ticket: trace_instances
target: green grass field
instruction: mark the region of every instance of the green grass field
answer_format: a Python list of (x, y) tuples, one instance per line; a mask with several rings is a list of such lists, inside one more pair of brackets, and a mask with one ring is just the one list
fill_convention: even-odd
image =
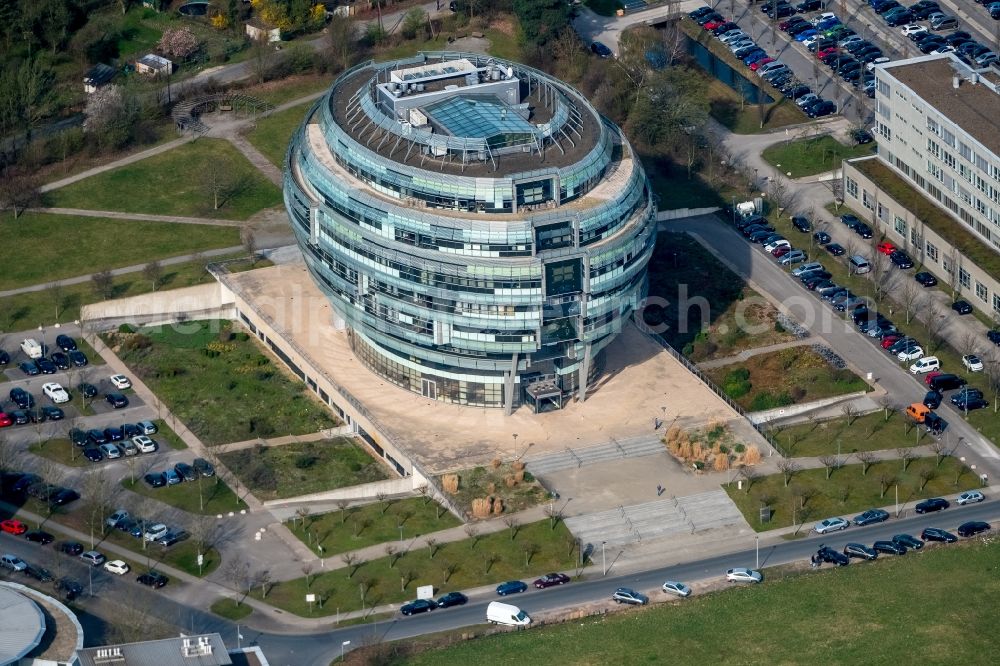
[(276, 166), (281, 167), (291, 136), (301, 123), (306, 113), (312, 107), (312, 101), (273, 114), (258, 121), (256, 127), (247, 134), (248, 140), (266, 156)]
[(336, 421), (326, 408), (272, 361), (252, 338), (226, 321), (201, 321), (157, 329), (143, 329), (122, 345), (120, 356), (157, 394), (176, 416), (207, 444), (220, 444), (256, 438), (311, 433), (335, 425)]
[[(515, 579), (531, 579), (552, 571), (566, 571), (572, 576), (577, 554), (575, 540), (561, 522), (551, 530), (549, 520), (520, 526), (513, 541), (509, 530), (440, 545), (432, 558), (428, 548), (409, 551), (397, 560), (389, 555), (362, 564), (330, 571), (311, 569), (308, 585), (305, 577), (277, 583), (268, 591), (266, 601), (286, 611), (303, 616), (329, 616), (335, 613), (363, 609), (359, 585), (366, 583), (370, 585), (365, 595), (364, 608), (416, 598), (417, 585), (434, 585), (436, 591), (460, 590)], [(304, 601), (306, 593), (312, 593), (323, 600), (321, 609), (316, 603), (312, 608)], [(261, 590), (258, 585), (251, 594), (261, 599)], [(395, 548), (399, 544), (386, 544)]]
[[(201, 477), (195, 482), (190, 482), (159, 488), (152, 488), (142, 481), (142, 475), (137, 469), (134, 484), (129, 476), (121, 481), (122, 487), (137, 494), (154, 499), (194, 514), (213, 515), (247, 508), (245, 503), (237, 497), (227, 484), (217, 477), (207, 478)], [(153, 471), (163, 471), (158, 467), (154, 467)]]
[(285, 524), (302, 542), (316, 552), (321, 545), (326, 556), (359, 549), (370, 545), (400, 540), (400, 524), (404, 541), (412, 538), (416, 535), (423, 535), (460, 525), (458, 519), (430, 498), (413, 498), (375, 503), (289, 521)]
[(488, 654), (490, 665), (517, 666), (528, 663), (585, 666), (600, 664), (807, 664), (819, 661), (834, 664), (881, 664), (898, 662), (904, 654), (928, 664), (987, 663), (995, 649), (993, 608), (1000, 599), (1000, 541), (994, 539), (987, 543), (978, 540), (955, 545), (929, 547), (917, 555), (773, 578), (758, 586), (729, 589), (651, 608), (584, 619), (526, 631), (501, 633), (420, 652), (420, 647), (443, 642), (435, 637), (380, 648), (384, 658), (379, 663), (413, 666), (435, 666), (478, 663)]
[(813, 421), (784, 428), (774, 433), (780, 447), (790, 456), (801, 457), (819, 456), (838, 453), (838, 448), (843, 455), (861, 451), (891, 450), (898, 448), (929, 444), (932, 439), (923, 428), (907, 427), (907, 416), (898, 412), (890, 412), (887, 420), (885, 412), (879, 411), (857, 417), (849, 426), (845, 416), (823, 421)]
[(238, 621), (252, 614), (253, 610), (251, 606), (244, 604), (238, 604), (234, 599), (224, 598), (216, 601), (211, 605), (210, 610), (215, 614), (233, 621)]
[[(749, 484), (744, 480), (742, 491), (735, 482), (722, 486), (754, 529), (761, 531), (802, 523), (806, 532), (816, 521), (832, 516), (859, 513), (870, 508), (890, 505), (895, 502), (895, 490), (898, 485), (898, 500), (902, 506), (926, 498), (955, 493), (979, 486), (979, 478), (956, 458), (944, 457), (938, 465), (936, 457), (913, 459), (904, 471), (902, 461), (897, 459), (874, 463), (864, 475), (862, 464), (849, 464), (833, 471), (829, 479), (825, 468), (803, 470), (792, 475), (787, 486), (782, 473), (762, 477)], [(771, 521), (765, 524), (760, 523), (759, 510), (763, 504), (770, 506), (773, 512)], [(921, 475), (927, 474), (926, 486)]]
[(839, 168), (842, 160), (866, 156), (873, 154), (876, 146), (874, 142), (864, 145), (846, 146), (828, 135), (824, 135), (772, 145), (765, 149), (761, 156), (783, 173), (791, 172), (790, 178), (798, 178), (825, 172)]
[[(90, 177), (68, 186), (48, 193), (43, 197), (47, 206), (60, 207), (242, 220), (265, 208), (280, 205), (282, 200), (279, 188), (266, 179), (234, 148), (224, 140), (201, 138), (150, 158)], [(229, 196), (220, 197), (220, 207), (214, 210), (214, 194), (215, 190), (225, 190)], [(213, 179), (221, 187), (212, 188)]]
[(266, 500), (290, 497), (391, 478), (387, 468), (372, 458), (355, 439), (337, 438), (332, 440), (243, 449), (220, 454), (221, 461), (260, 499)]
[[(0, 274), (0, 290), (12, 289), (34, 284), (83, 275), (101, 270), (146, 263), (156, 260), (218, 248), (240, 246), (238, 228), (207, 225), (196, 225), (70, 216), (29, 212), (21, 215), (15, 225), (26, 233), (12, 233), (6, 236), (3, 252), (10, 261), (4, 261), (5, 268)], [(31, 256), (31, 261), (17, 261), (13, 258)]]

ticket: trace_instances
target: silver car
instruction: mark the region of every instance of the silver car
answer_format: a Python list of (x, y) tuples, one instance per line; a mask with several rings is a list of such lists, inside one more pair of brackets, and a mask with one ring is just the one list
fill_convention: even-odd
[(647, 596), (629, 588), (619, 588), (612, 594), (612, 600), (619, 604), (623, 603), (633, 605), (644, 605), (648, 603), (649, 599)]
[(846, 529), (850, 526), (850, 522), (840, 517), (834, 517), (819, 522), (813, 527), (818, 534), (825, 534), (829, 532), (837, 531)]
[(663, 592), (681, 597), (686, 597), (690, 596), (692, 592), (691, 588), (682, 582), (672, 581), (666, 581), (662, 586)]
[(746, 568), (734, 568), (727, 571), (726, 580), (730, 582), (760, 583), (762, 580), (762, 574), (758, 571)]

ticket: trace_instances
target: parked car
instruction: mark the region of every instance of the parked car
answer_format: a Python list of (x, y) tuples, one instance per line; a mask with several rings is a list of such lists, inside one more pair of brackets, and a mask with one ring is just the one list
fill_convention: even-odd
[(92, 566), (98, 566), (102, 564), (106, 561), (106, 557), (102, 554), (95, 550), (91, 550), (82, 553), (79, 555), (80, 559)]
[(826, 519), (815, 524), (814, 529), (818, 534), (825, 534), (830, 532), (843, 530), (848, 528), (850, 525), (849, 521), (839, 517), (835, 517)]
[(953, 534), (945, 530), (938, 528), (930, 527), (923, 530), (921, 534), (921, 539), (925, 541), (934, 541), (948, 543), (953, 543), (957, 541), (957, 537)]
[(560, 573), (549, 573), (535, 580), (532, 584), (538, 589), (543, 589), (554, 586), (561, 585), (570, 582), (570, 578), (564, 574)]
[(661, 587), (663, 592), (684, 598), (690, 596), (692, 592), (691, 588), (682, 582), (674, 581), (666, 581)]
[(84, 382), (77, 385), (77, 390), (83, 397), (88, 398), (92, 398), (98, 396), (98, 391), (97, 387), (89, 383)]
[(164, 587), (168, 583), (169, 579), (162, 574), (156, 571), (148, 571), (138, 576), (137, 580), (140, 584), (157, 589)]
[(53, 382), (48, 382), (42, 385), (43, 392), (53, 403), (60, 404), (67, 402), (71, 399), (66, 391), (59, 383)]
[(28, 564), (17, 555), (6, 553), (0, 557), (0, 567), (8, 568), (15, 572), (24, 572), (27, 568)]
[(215, 475), (215, 470), (213, 465), (203, 458), (195, 458), (193, 461), (193, 468), (201, 477), (211, 477)]
[(111, 514), (106, 520), (106, 525), (109, 527), (114, 528), (118, 526), (118, 524), (130, 517), (130, 513), (126, 510), (122, 509), (118, 509)]
[(974, 354), (969, 354), (962, 357), (962, 362), (965, 368), (971, 372), (981, 372), (984, 368), (983, 362), (980, 357)]
[(69, 578), (62, 578), (55, 582), (54, 588), (67, 600), (71, 601), (75, 599), (83, 593), (83, 585)]
[(9, 399), (22, 409), (28, 409), (34, 406), (34, 399), (32, 394), (20, 387), (15, 387), (9, 391)]
[(103, 456), (110, 460), (122, 457), (122, 452), (116, 444), (109, 442), (100, 446), (99, 449)]
[(100, 462), (104, 459), (104, 455), (99, 448), (88, 446), (83, 449), (82, 454), (85, 458), (91, 462)]
[(906, 548), (912, 550), (918, 550), (923, 548), (924, 542), (916, 538), (911, 535), (903, 533), (895, 535), (891, 538), (893, 542)]
[(173, 485), (180, 484), (182, 480), (181, 476), (172, 468), (167, 468), (162, 474), (165, 480), (167, 485)]
[(450, 592), (440, 597), (436, 602), (437, 608), (448, 608), (450, 607), (464, 605), (468, 602), (468, 598), (463, 594), (459, 592)]
[(591, 42), (590, 48), (591, 52), (598, 56), (602, 58), (608, 58), (613, 56), (611, 49), (602, 43), (597, 41)]
[(162, 523), (158, 523), (147, 526), (143, 534), (143, 539), (148, 542), (157, 540), (166, 535), (169, 531), (168, 526)]
[(957, 530), (958, 535), (962, 537), (971, 537), (990, 530), (991, 528), (990, 524), (982, 521), (969, 521), (960, 525)]
[(907, 253), (900, 250), (894, 250), (889, 256), (891, 261), (897, 268), (904, 269), (908, 269), (913, 267), (914, 263)]
[(115, 374), (110, 377), (109, 380), (115, 388), (122, 390), (127, 389), (132, 387), (131, 383), (128, 377), (122, 374)]
[(18, 364), (19, 369), (27, 376), (35, 376), (40, 375), (41, 371), (35, 361), (31, 360), (27, 360)]
[(63, 541), (58, 544), (57, 549), (61, 553), (72, 556), (79, 556), (84, 550), (82, 544), (72, 541)]
[(909, 367), (910, 374), (920, 374), (929, 372), (940, 369), (940, 360), (935, 356), (926, 356), (919, 359)]
[(436, 605), (433, 600), (423, 599), (418, 599), (401, 606), (400, 611), (402, 615), (407, 616), (431, 611), (435, 609)]
[(917, 514), (921, 514), (939, 511), (946, 509), (950, 506), (949, 502), (942, 498), (938, 497), (924, 500), (916, 504), (914, 509)]
[(957, 500), (957, 503), (962, 506), (981, 502), (985, 500), (985, 495), (980, 491), (975, 490), (971, 491), (967, 491), (960, 494)]
[(515, 581), (507, 581), (497, 586), (496, 591), (499, 596), (505, 596), (509, 594), (520, 593), (525, 592), (528, 588), (527, 584), (522, 581), (517, 580)]
[(925, 288), (936, 286), (938, 282), (935, 276), (927, 272), (919, 272), (914, 275), (914, 279)]
[(156, 433), (158, 428), (154, 422), (147, 420), (142, 420), (144, 421), (139, 421), (137, 425), (141, 429), (141, 434), (146, 435), (151, 435)]
[(814, 233), (813, 236), (818, 245), (826, 245), (830, 243), (832, 239), (828, 233), (821, 231)]
[(187, 539), (191, 536), (187, 531), (180, 529), (172, 529), (155, 542), (164, 547), (168, 547)]
[(973, 308), (967, 301), (963, 300), (957, 300), (952, 304), (951, 308), (960, 315), (972, 314)]
[(878, 556), (878, 552), (872, 548), (862, 544), (854, 542), (852, 542), (845, 545), (843, 552), (849, 557), (855, 557), (866, 560), (875, 560)]
[(612, 595), (612, 600), (619, 604), (640, 605), (646, 605), (650, 599), (647, 596), (629, 588), (617, 588)]
[(830, 243), (825, 246), (826, 251), (835, 256), (840, 256), (845, 255), (846, 251), (840, 244), (834, 243)]
[(881, 509), (870, 509), (855, 517), (853, 521), (856, 526), (863, 526), (883, 522), (889, 518), (889, 513)]
[(73, 351), (78, 349), (77, 343), (75, 341), (71, 336), (64, 334), (59, 334), (56, 338), (56, 345), (65, 352)]
[(62, 352), (56, 352), (50, 355), (51, 362), (60, 370), (68, 370), (71, 365), (70, 360), (68, 355)]
[(828, 546), (821, 546), (815, 555), (823, 562), (830, 563), (840, 566), (847, 566), (849, 563), (849, 557), (846, 555)]
[(185, 481), (196, 481), (199, 475), (191, 464), (179, 462), (174, 465), (174, 469), (181, 478)]
[(120, 393), (115, 392), (104, 395), (106, 400), (114, 409), (120, 409), (128, 406), (129, 402), (126, 396)]
[(17, 519), (7, 519), (0, 522), (0, 531), (17, 536), (20, 536), (28, 531), (28, 525)]
[(82, 351), (74, 350), (67, 353), (71, 364), (76, 367), (84, 367), (88, 365), (89, 361), (86, 355)]
[(873, 549), (877, 552), (883, 554), (887, 554), (902, 555), (906, 553), (906, 549), (905, 547), (890, 540), (878, 540), (873, 543)]
[(29, 531), (24, 534), (24, 538), (29, 541), (43, 545), (46, 545), (54, 541), (54, 535), (39, 529)]
[(112, 560), (114, 561), (109, 561), (104, 564), (104, 569), (109, 572), (118, 575), (123, 575), (129, 572), (130, 568), (129, 565), (122, 560)]
[(763, 579), (761, 573), (755, 570), (746, 568), (735, 568), (727, 570), (726, 577), (727, 582), (760, 583)]

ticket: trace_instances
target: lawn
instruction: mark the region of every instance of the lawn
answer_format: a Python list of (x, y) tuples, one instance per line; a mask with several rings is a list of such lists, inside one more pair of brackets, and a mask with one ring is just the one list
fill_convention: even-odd
[(129, 477), (122, 480), (121, 485), (126, 489), (145, 497), (151, 498), (193, 514), (214, 515), (247, 509), (246, 504), (235, 495), (228, 485), (216, 476), (211, 478), (199, 477), (197, 481), (159, 488), (152, 488), (145, 483), (137, 469), (134, 484)]
[[(238, 228), (207, 225), (184, 225), (172, 223), (69, 216), (28, 212), (21, 215), (16, 223), (17, 228), (31, 232), (5, 234), (4, 253), (10, 260), (4, 262), (5, 268), (0, 274), (0, 291), (97, 272), (101, 270), (146, 263), (156, 260), (218, 248), (240, 246)], [(31, 261), (14, 261), (14, 257), (29, 257)]]
[[(44, 197), (47, 206), (242, 220), (263, 209), (280, 205), (282, 201), (280, 189), (265, 178), (233, 147), (225, 140), (201, 138), (150, 158), (89, 177), (71, 185), (47, 193)], [(219, 208), (214, 209), (215, 193), (219, 194)]]
[(715, 384), (721, 387), (728, 396), (749, 411), (764, 410), (791, 404), (800, 404), (838, 395), (869, 390), (869, 386), (849, 369), (838, 369), (833, 367), (810, 346), (798, 346), (753, 356), (743, 362), (710, 369), (706, 371)]
[(290, 520), (286, 525), (301, 541), (314, 550), (321, 545), (325, 556), (356, 550), (375, 544), (398, 541), (401, 533), (404, 540), (457, 526), (462, 523), (438, 503), (429, 498), (412, 498), (399, 500), (388, 499), (384, 501), (334, 512), (307, 516), (303, 519)]
[(28, 451), (32, 454), (52, 460), (60, 464), (72, 467), (84, 467), (92, 464), (81, 454), (81, 449), (73, 444), (69, 439), (62, 437), (34, 443), (28, 447)]
[[(513, 579), (531, 579), (551, 571), (567, 570), (572, 574), (577, 559), (576, 541), (562, 523), (557, 523), (554, 530), (546, 520), (491, 534), (438, 545), (432, 554), (429, 547), (406, 552), (401, 556), (391, 555), (331, 571), (311, 570), (308, 580), (304, 577), (276, 583), (267, 592), (266, 601), (282, 610), (303, 616), (325, 616), (416, 598), (416, 586), (433, 585), (436, 591), (466, 589)], [(304, 599), (307, 593), (316, 594), (322, 605), (309, 606)], [(256, 598), (262, 598), (259, 584), (252, 593)], [(359, 592), (366, 587), (363, 603)], [(386, 544), (393, 549), (399, 544)]]
[[(750, 483), (743, 481), (743, 489), (738, 489), (735, 482), (723, 486), (750, 525), (758, 532), (803, 523), (807, 531), (813, 522), (832, 516), (860, 513), (870, 508), (890, 505), (895, 502), (895, 489), (898, 485), (899, 501), (903, 506), (920, 499), (954, 493), (980, 486), (977, 475), (956, 458), (943, 456), (938, 464), (936, 457), (921, 458), (910, 461), (904, 472), (902, 459), (895, 459), (873, 463), (865, 475), (862, 464), (845, 465), (833, 471), (829, 479), (825, 468), (803, 470), (792, 475), (786, 487), (784, 475), (780, 473), (759, 478)], [(772, 521), (761, 524), (759, 512), (762, 504), (772, 507)]]
[[(105, 300), (103, 295), (96, 293), (92, 284), (88, 282), (54, 289), (28, 292), (0, 299), (0, 326), (12, 331), (36, 328), (39, 322), (72, 322), (80, 318), (80, 308), (84, 305)], [(159, 289), (175, 289), (214, 281), (214, 277), (205, 270), (206, 258), (163, 267)], [(153, 291), (151, 283), (139, 272), (113, 277), (113, 299), (144, 294)]]
[(312, 107), (312, 101), (270, 115), (258, 121), (255, 128), (247, 133), (247, 139), (275, 165), (281, 167), (291, 136), (301, 123), (306, 113)]
[(216, 600), (210, 607), (211, 612), (233, 621), (238, 621), (243, 619), (252, 614), (253, 610), (251, 606), (243, 604), (238, 604), (235, 600), (227, 598)]
[(673, 163), (669, 158), (649, 155), (642, 155), (643, 166), (655, 193), (659, 198), (658, 207), (663, 210), (720, 206), (724, 203), (719, 192), (698, 174), (694, 174), (689, 179), (685, 165)]
[(795, 335), (787, 330), (780, 321), (786, 321), (774, 307), (757, 292), (747, 286), (746, 291), (749, 297), (731, 304), (723, 313), (696, 336), (687, 355), (692, 361), (701, 362), (706, 360), (727, 358), (745, 350), (783, 343), (796, 339)]
[[(550, 500), (549, 494), (530, 473), (525, 471), (523, 481), (516, 481), (516, 474), (510, 463), (502, 463), (496, 467), (491, 464), (457, 472), (459, 479), (458, 491), (450, 496), (455, 505), (467, 514), (471, 516), (473, 500), (490, 496), (502, 501), (504, 513), (516, 513)], [(513, 476), (516, 483), (508, 486), (508, 478)]]
[(257, 446), (220, 454), (220, 459), (259, 499), (266, 500), (291, 497), (392, 478), (388, 468), (371, 457), (358, 441), (344, 436), (335, 439), (267, 447)]
[(236, 331), (232, 322), (211, 320), (154, 329), (142, 329), (136, 334), (109, 333), (108, 342), (119, 349), (120, 356), (156, 393), (176, 416), (208, 445), (287, 435), (312, 433), (336, 425), (336, 420), (324, 406), (271, 360), (255, 340), (243, 331)]
[(284, 79), (267, 82), (263, 84), (251, 86), (240, 91), (245, 94), (270, 103), (276, 106), (319, 92), (324, 91), (332, 85), (333, 79), (330, 75), (307, 74), (292, 76)]
[[(636, 612), (615, 613), (525, 631), (503, 632), (472, 640), (455, 640), (447, 647), (422, 651), (422, 647), (440, 645), (440, 636), (381, 648), (383, 663), (429, 666), (480, 663), (486, 654), (495, 666), (518, 666), (527, 662), (575, 665), (663, 663), (665, 654), (676, 664), (803, 664), (821, 654), (824, 662), (836, 664), (891, 663), (907, 653), (929, 663), (982, 663), (994, 650), (994, 619), (991, 612), (966, 613), (964, 609), (994, 607), (1000, 595), (997, 563), (1000, 558), (1000, 540), (927, 548), (922, 554), (795, 575), (776, 576), (764, 584), (692, 597), (684, 602), (659, 605)], [(722, 640), (719, 627), (739, 628), (741, 639)], [(961, 604), (955, 605), (956, 591), (961, 591)]]
[(915, 428), (910, 425), (911, 421), (904, 413), (890, 411), (887, 419), (884, 410), (857, 417), (849, 425), (846, 416), (824, 421), (811, 421), (774, 430), (773, 434), (781, 449), (788, 455), (796, 457), (810, 457), (841, 453), (845, 455), (855, 452), (885, 450), (929, 444), (932, 440), (924, 428)]
[(829, 135), (823, 135), (771, 145), (763, 151), (762, 156), (766, 161), (777, 168), (783, 173), (791, 172), (790, 178), (799, 178), (838, 169), (843, 159), (850, 159), (867, 156), (874, 153), (877, 145), (873, 142), (868, 144), (848, 146), (839, 142)]

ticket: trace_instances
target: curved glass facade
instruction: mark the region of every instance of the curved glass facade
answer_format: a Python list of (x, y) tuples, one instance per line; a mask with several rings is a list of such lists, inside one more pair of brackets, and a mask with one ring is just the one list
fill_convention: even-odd
[(511, 408), (526, 400), (540, 409), (574, 395), (581, 400), (600, 367), (601, 353), (645, 293), (645, 270), (655, 242), (655, 207), (647, 179), (620, 130), (602, 118), (578, 92), (538, 70), (476, 54), (430, 53), (402, 61), (362, 64), (343, 74), (316, 104), (290, 143), (285, 166), (285, 203), (309, 270), (332, 304), (338, 320), (348, 327), (357, 357), (386, 380), (434, 399), (464, 404)]

